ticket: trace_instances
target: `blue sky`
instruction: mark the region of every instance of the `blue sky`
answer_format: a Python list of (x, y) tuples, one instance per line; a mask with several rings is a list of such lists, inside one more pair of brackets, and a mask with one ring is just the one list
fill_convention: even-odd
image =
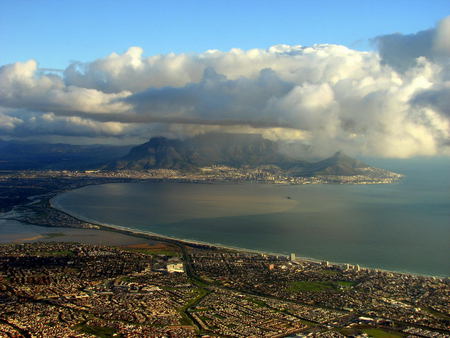
[(316, 43), (330, 43), (341, 44), (360, 50), (371, 49), (369, 39), (378, 35), (397, 32), (407, 34), (433, 27), (437, 21), (450, 13), (450, 0), (340, 1), (296, 1), (284, 0), (276, 1), (254, 0), (200, 1), (147, 1), (21, 0), (0, 0), (0, 65), (33, 58), (39, 62), (40, 67), (64, 68), (72, 61), (91, 61), (114, 52), (123, 53), (129, 46), (141, 46), (147, 55), (174, 52), (200, 52), (210, 49), (228, 50), (234, 47), (245, 49), (264, 48), (279, 43), (309, 45)]
[[(140, 1), (96, 0), (0, 0), (0, 138), (84, 144), (91, 143), (139, 144), (153, 136), (186, 137), (208, 132), (255, 133), (270, 139), (296, 143), (316, 157), (326, 157), (339, 149), (350, 155), (405, 158), (415, 156), (450, 155), (450, 0), (324, 0), (277, 0)], [(49, 69), (65, 69), (62, 74)]]

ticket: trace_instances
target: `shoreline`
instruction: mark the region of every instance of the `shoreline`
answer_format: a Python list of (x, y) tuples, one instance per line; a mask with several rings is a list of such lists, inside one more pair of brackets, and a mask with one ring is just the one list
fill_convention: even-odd
[[(218, 248), (236, 251), (257, 253), (258, 254), (263, 254), (288, 257), (289, 255), (285, 254), (238, 247), (229, 246), (218, 243), (212, 243), (190, 239), (184, 239), (182, 238), (164, 235), (149, 231), (140, 230), (114, 224), (105, 223), (101, 223), (97, 221), (69, 211), (65, 209), (53, 200), (58, 196), (55, 196), (49, 200), (50, 207), (59, 211), (65, 213), (78, 220), (84, 222), (86, 222), (99, 227), (98, 230), (105, 229), (115, 231), (124, 232), (131, 235), (140, 235), (153, 237), (165, 240), (174, 241), (189, 245), (199, 245), (214, 248)], [(311, 257), (310, 261), (321, 262), (321, 260), (316, 260)]]
[[(105, 230), (117, 232), (138, 237), (143, 236), (150, 239), (172, 241), (177, 242), (183, 245), (205, 246), (205, 247), (229, 250), (247, 253), (252, 253), (264, 255), (280, 256), (289, 257), (289, 254), (239, 247), (232, 246), (219, 243), (212, 243), (191, 239), (187, 239), (159, 234), (154, 232), (141, 230), (114, 224), (102, 223), (64, 209), (55, 199), (61, 194), (71, 190), (67, 190), (54, 195), (48, 200), (50, 207), (66, 214), (80, 221), (88, 223), (98, 227), (99, 230)], [(334, 266), (341, 266), (348, 265), (354, 267), (358, 266), (363, 269), (399, 274), (419, 276), (433, 278), (442, 278), (440, 279), (450, 278), (450, 276), (431, 275), (427, 274), (405, 271), (390, 270), (377, 267), (369, 267), (355, 263), (342, 262), (338, 262), (325, 259), (320, 259), (311, 257), (299, 256), (296, 255), (296, 260), (310, 262), (308, 263), (320, 264), (325, 261)]]

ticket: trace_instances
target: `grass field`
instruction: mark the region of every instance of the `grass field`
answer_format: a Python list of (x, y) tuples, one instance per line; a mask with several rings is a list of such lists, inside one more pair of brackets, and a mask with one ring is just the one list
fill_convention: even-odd
[(57, 251), (36, 251), (32, 253), (33, 255), (47, 257), (58, 257), (69, 256), (73, 256), (74, 254), (72, 251), (68, 250), (59, 250)]
[(355, 284), (354, 282), (342, 281), (296, 281), (290, 283), (288, 290), (292, 292), (317, 292), (337, 290), (342, 289), (352, 288)]
[(403, 335), (399, 333), (388, 331), (376, 328), (370, 328), (368, 329), (363, 329), (363, 331), (371, 337), (378, 338), (392, 338), (403, 337)]
[(163, 244), (147, 245), (149, 244), (139, 244), (135, 245), (130, 245), (122, 247), (121, 248), (125, 250), (135, 252), (142, 253), (148, 255), (162, 255), (172, 257), (177, 257), (181, 256), (180, 253), (177, 248), (169, 245)]

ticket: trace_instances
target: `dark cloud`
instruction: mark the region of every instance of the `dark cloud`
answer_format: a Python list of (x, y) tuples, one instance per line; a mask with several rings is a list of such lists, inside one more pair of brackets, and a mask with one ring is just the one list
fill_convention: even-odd
[(197, 120), (205, 122), (210, 121), (206, 124), (228, 125), (235, 124), (249, 124), (255, 126), (281, 126), (272, 112), (267, 112), (268, 101), (278, 99), (285, 95), (293, 88), (294, 84), (281, 80), (272, 69), (263, 69), (255, 79), (249, 79), (244, 77), (234, 80), (228, 80), (225, 75), (218, 74), (213, 68), (209, 67), (205, 69), (203, 77), (200, 82), (194, 83), (178, 88), (170, 87), (151, 89), (134, 94), (124, 99), (125, 103), (132, 105), (138, 116), (146, 116), (161, 121), (166, 120), (183, 123)]
[(422, 91), (416, 94), (412, 100), (412, 104), (424, 107), (429, 107), (450, 119), (450, 86), (441, 85), (427, 90)]
[(418, 57), (424, 57), (430, 60), (435, 61), (450, 56), (450, 16), (440, 21), (436, 28), (429, 29), (412, 34), (402, 34), (398, 33), (379, 36), (372, 40), (378, 48), (383, 63), (392, 67), (398, 71), (403, 72), (416, 65)]
[(432, 58), (433, 54), (433, 38), (436, 31), (429, 29), (431, 30), (422, 31), (415, 34), (404, 35), (399, 33), (376, 37), (374, 40), (378, 48), (383, 63), (389, 65), (399, 71), (404, 71), (416, 65), (416, 59), (419, 57), (423, 57)]

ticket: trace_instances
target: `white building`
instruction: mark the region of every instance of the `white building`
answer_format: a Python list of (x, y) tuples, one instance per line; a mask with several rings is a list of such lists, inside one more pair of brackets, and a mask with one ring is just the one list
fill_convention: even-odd
[(183, 263), (177, 262), (175, 263), (168, 263), (167, 266), (167, 272), (171, 273), (178, 272), (182, 273), (184, 272), (184, 268)]

